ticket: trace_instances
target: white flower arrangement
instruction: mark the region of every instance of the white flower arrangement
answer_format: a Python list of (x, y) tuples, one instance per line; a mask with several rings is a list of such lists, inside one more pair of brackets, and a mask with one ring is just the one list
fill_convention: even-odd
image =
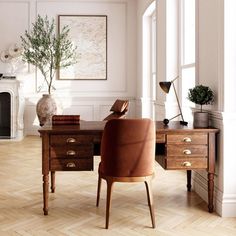
[(2, 51), (0, 55), (0, 58), (2, 62), (6, 63), (10, 62), (12, 58), (8, 52), (9, 51)]
[(22, 54), (23, 50), (24, 49), (20, 47), (16, 44), (14, 44), (10, 46), (8, 51), (9, 51), (10, 56), (12, 56), (14, 58), (18, 57)]
[(19, 47), (17, 44), (13, 44), (7, 49), (9, 50), (5, 50), (1, 52), (0, 57), (1, 61), (5, 63), (7, 63), (11, 62), (11, 60), (20, 56), (21, 56), (22, 52), (23, 52), (23, 48)]

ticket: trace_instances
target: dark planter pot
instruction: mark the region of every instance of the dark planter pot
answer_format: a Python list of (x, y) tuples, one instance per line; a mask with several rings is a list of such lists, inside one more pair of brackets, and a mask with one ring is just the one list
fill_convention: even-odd
[(194, 112), (194, 116), (193, 123), (194, 127), (199, 128), (207, 128), (209, 125), (209, 114), (206, 112)]

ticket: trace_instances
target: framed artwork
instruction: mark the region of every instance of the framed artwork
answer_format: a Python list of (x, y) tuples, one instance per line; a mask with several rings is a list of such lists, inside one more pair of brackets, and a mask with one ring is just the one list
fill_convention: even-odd
[(60, 69), (58, 72), (58, 79), (69, 80), (107, 80), (107, 16), (103, 15), (59, 15), (58, 18), (59, 34), (64, 25), (65, 26), (68, 25), (70, 30), (69, 35), (70, 39), (77, 48), (77, 63), (64, 69)]

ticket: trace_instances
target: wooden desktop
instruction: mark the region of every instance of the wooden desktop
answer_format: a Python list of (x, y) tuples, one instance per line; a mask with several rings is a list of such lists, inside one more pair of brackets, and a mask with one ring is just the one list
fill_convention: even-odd
[[(43, 199), (44, 205), (43, 207), (44, 215), (48, 215), (49, 176), (51, 172), (51, 191), (55, 193), (55, 171), (86, 171), (93, 170), (93, 155), (99, 155), (99, 147), (101, 140), (106, 121), (81, 121), (79, 125), (68, 125), (46, 126), (39, 129), (42, 139), (42, 164), (43, 186)], [(191, 170), (205, 169), (208, 173), (208, 208), (209, 212), (213, 212), (214, 175), (215, 169), (215, 160), (216, 152), (215, 150), (216, 134), (219, 130), (211, 127), (207, 128), (193, 128), (192, 125), (184, 126), (179, 124), (179, 122), (170, 122), (166, 127), (161, 121), (156, 121), (156, 160), (164, 169), (171, 170), (187, 170), (187, 189), (191, 192)]]

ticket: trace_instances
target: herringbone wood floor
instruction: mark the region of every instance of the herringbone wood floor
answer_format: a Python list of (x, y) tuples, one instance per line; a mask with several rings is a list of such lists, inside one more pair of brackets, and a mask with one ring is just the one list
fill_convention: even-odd
[(207, 211), (207, 204), (200, 199), (194, 192), (186, 193), (185, 173), (180, 171), (165, 171), (156, 164), (156, 176), (153, 183), (157, 228), (152, 230), (150, 217), (147, 204), (145, 188), (144, 184), (115, 184), (112, 202), (112, 206), (109, 231), (104, 229), (105, 217), (105, 184), (103, 181), (101, 200), (99, 208), (95, 208), (97, 180), (97, 165), (100, 157), (96, 157), (94, 172), (56, 172), (56, 191), (54, 194), (50, 193), (49, 202), (49, 215), (44, 217), (42, 209), (42, 187), (41, 164), (41, 142), (40, 137), (26, 137), (22, 142), (0, 142), (0, 236), (9, 235), (23, 235), (27, 236), (31, 235), (46, 236), (54, 235), (59, 236), (65, 235), (76, 236), (74, 235), (85, 236), (104, 235), (115, 236), (119, 235), (124, 236), (152, 235), (159, 236), (236, 236), (236, 218), (221, 218), (214, 213), (210, 215)]

